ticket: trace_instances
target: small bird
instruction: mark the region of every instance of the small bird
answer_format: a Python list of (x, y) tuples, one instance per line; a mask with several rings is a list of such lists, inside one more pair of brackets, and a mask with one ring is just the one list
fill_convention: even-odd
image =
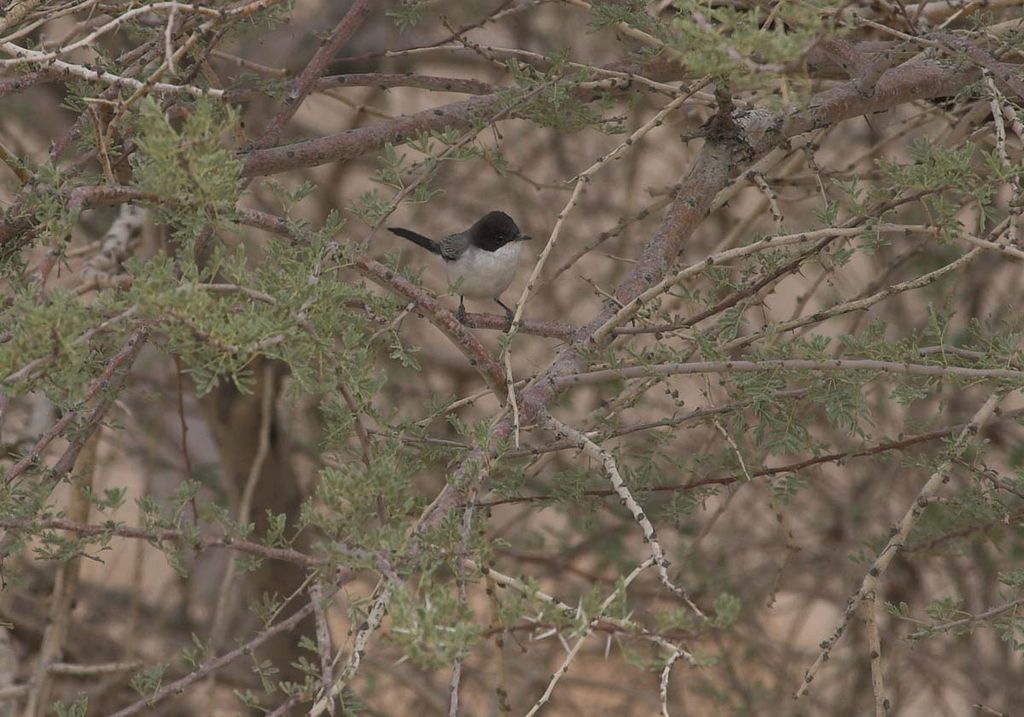
[(416, 232), (398, 227), (389, 227), (389, 231), (441, 257), (444, 263), (450, 283), (460, 293), (460, 303), (457, 316), (461, 322), (465, 320), (464, 298), (490, 298), (503, 308), (510, 322), (514, 312), (498, 298), (512, 282), (518, 267), (523, 241), (530, 240), (530, 236), (523, 234), (509, 215), (501, 211), (491, 211), (463, 232), (449, 235), (437, 242)]

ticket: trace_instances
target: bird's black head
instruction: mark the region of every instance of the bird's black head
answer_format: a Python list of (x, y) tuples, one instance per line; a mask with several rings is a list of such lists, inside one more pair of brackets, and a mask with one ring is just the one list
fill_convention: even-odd
[(516, 241), (531, 240), (529, 236), (523, 234), (509, 215), (501, 211), (491, 211), (485, 215), (471, 226), (465, 233), (472, 245), (491, 252), (495, 251), (506, 244)]

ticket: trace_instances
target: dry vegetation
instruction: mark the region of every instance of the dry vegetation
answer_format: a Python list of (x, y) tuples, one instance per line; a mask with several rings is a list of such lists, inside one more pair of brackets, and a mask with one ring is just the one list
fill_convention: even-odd
[[(0, 631), (0, 716), (262, 714), (497, 715), (1007, 715), (1024, 702), (1024, 531), (1024, 356), (1021, 349), (1021, 261), (1024, 257), (1024, 7), (1019, 0), (894, 2), (819, 0), (559, 0), (144, 3), (12, 0), (0, 12)], [(507, 211), (534, 240), (505, 301), (518, 305), (512, 324), (491, 303), (470, 301), (463, 323), (436, 259), (386, 232), (397, 224), (440, 238), (495, 208)]]

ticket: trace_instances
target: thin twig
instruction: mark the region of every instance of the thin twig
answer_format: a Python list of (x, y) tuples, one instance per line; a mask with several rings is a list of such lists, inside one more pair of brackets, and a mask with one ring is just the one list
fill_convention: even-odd
[[(50, 708), (52, 684), (50, 666), (62, 654), (70, 626), (72, 608), (76, 599), (81, 572), (82, 557), (78, 555), (62, 563), (58, 568), (50, 604), (47, 624), (36, 658), (36, 667), (29, 682), (30, 687), (24, 717), (42, 717)], [(75, 464), (72, 480), (72, 490), (66, 514), (73, 520), (87, 521), (90, 508), (89, 495), (93, 488), (100, 432), (96, 431), (89, 439)]]
[(183, 693), (186, 688), (210, 675), (239, 658), (253, 653), (253, 651), (276, 635), (289, 631), (314, 611), (314, 605), (310, 602), (282, 621), (262, 631), (243, 645), (219, 656), (205, 661), (193, 671), (184, 676), (165, 685), (150, 695), (144, 697), (111, 715), (109, 717), (128, 717), (153, 708), (154, 705), (170, 696)]
[(832, 650), (842, 635), (860, 604), (869, 595), (876, 594), (881, 578), (892, 561), (905, 545), (908, 535), (923, 512), (928, 502), (949, 479), (948, 473), (952, 463), (952, 458), (960, 455), (979, 431), (989, 420), (1003, 397), (1002, 393), (992, 393), (958, 436), (950, 451), (950, 457), (930, 476), (901, 520), (885, 546), (878, 554), (862, 580), (861, 584), (848, 601), (845, 609), (829, 636), (821, 644), (821, 650), (815, 660), (805, 673), (801, 684), (794, 696), (800, 698), (806, 694), (817, 672), (831, 654)]
[[(246, 526), (249, 522), (253, 497), (270, 449), (270, 431), (272, 423), (273, 401), (275, 394), (275, 370), (273, 362), (265, 361), (260, 382), (260, 420), (257, 451), (250, 468), (239, 503), (237, 519), (239, 525)], [(217, 650), (225, 638), (232, 611), (231, 600), (233, 596), (231, 589), (237, 567), (237, 560), (231, 558), (227, 565), (219, 587), (216, 605), (210, 628), (210, 643), (212, 649)]]
[(908, 639), (913, 640), (924, 638), (936, 633), (953, 631), (973, 626), (979, 623), (988, 621), (1002, 614), (1015, 610), (1024, 605), (1024, 596), (1017, 599), (971, 616), (953, 621), (930, 626), (908, 635)]
[[(290, 548), (282, 548), (263, 545), (231, 536), (196, 536), (180, 530), (166, 529), (151, 531), (119, 525), (113, 522), (102, 524), (84, 524), (57, 518), (34, 520), (7, 518), (0, 518), (0, 528), (11, 529), (60, 530), (88, 536), (115, 536), (148, 541), (158, 545), (164, 542), (181, 543), (199, 549), (222, 548), (266, 559), (313, 566), (323, 561), (315, 557)], [(366, 554), (332, 541), (331, 549), (353, 558), (366, 559)]]
[[(330, 685), (333, 679), (331, 657), (333, 650), (330, 631), (324, 608), (324, 599), (322, 587), (320, 581), (314, 580), (309, 587), (310, 600), (314, 608), (314, 612), (316, 627), (317, 649), (320, 660), (320, 677), (321, 685), (325, 686)], [(333, 711), (333, 704), (330, 710)]]
[(566, 673), (578, 654), (583, 644), (610, 605), (623, 594), (632, 582), (644, 571), (649, 567), (657, 563), (657, 557), (651, 557), (641, 563), (626, 576), (621, 581), (599, 606), (593, 617), (589, 619), (583, 633), (569, 651), (558, 669), (554, 672), (543, 693), (530, 710), (526, 713), (524, 717), (534, 717), (549, 700), (561, 677)]
[(656, 531), (640, 505), (633, 497), (628, 487), (622, 478), (613, 456), (588, 438), (581, 432), (567, 425), (549, 414), (543, 418), (546, 427), (560, 435), (569, 438), (577, 443), (577, 447), (602, 464), (616, 493), (642, 530), (644, 542), (649, 544), (652, 555), (650, 564), (656, 567), (661, 583), (683, 600), (698, 617), (706, 619), (705, 615), (691, 600), (684, 589), (674, 584), (666, 571), (670, 564), (660, 543), (656, 537)]
[(882, 664), (881, 643), (878, 624), (878, 611), (876, 593), (872, 592), (865, 596), (861, 608), (865, 623), (868, 643), (872, 688), (875, 706), (875, 717), (884, 717), (888, 714), (891, 704), (885, 693)]

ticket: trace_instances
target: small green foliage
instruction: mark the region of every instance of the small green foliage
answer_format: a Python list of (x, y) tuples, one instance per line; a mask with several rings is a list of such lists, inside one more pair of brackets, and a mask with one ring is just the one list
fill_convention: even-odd
[[(101, 371), (107, 357), (116, 352), (113, 337), (101, 337), (92, 353), (79, 350), (76, 340), (102, 316), (98, 307), (91, 307), (78, 300), (72, 292), (56, 290), (51, 292), (46, 302), (40, 304), (30, 291), (19, 292), (4, 309), (0, 310), (0, 321), (8, 330), (7, 340), (0, 344), (0, 366), (11, 367), (23, 366), (34, 360), (51, 359), (54, 365), (47, 373), (45, 385), (48, 397), (58, 406), (72, 408), (71, 404), (80, 394), (80, 387)], [(19, 395), (35, 388), (37, 384), (30, 380), (23, 380), (4, 387), (8, 395)]]
[(403, 0), (397, 3), (390, 9), (385, 12), (386, 16), (392, 19), (396, 27), (401, 31), (407, 30), (416, 26), (422, 18), (424, 12), (429, 4), (429, 0)]
[(203, 661), (207, 659), (210, 655), (209, 646), (205, 644), (194, 632), (191, 636), (192, 645), (186, 646), (182, 649), (182, 658), (186, 666), (190, 669), (195, 669), (199, 667)]
[(884, 604), (886, 611), (891, 615), (898, 618), (905, 618), (909, 616), (910, 610), (909, 605), (905, 602), (893, 603), (886, 601)]
[(928, 603), (925, 608), (925, 613), (935, 621), (944, 622), (949, 622), (960, 618), (967, 614), (963, 611), (961, 601), (951, 597), (943, 597), (933, 600)]
[(648, 14), (644, 2), (640, 0), (624, 0), (620, 2), (604, 3), (595, 3), (590, 9), (588, 16), (588, 26), (596, 30), (618, 23), (623, 23), (650, 32), (656, 29), (657, 23), (655, 19)]
[(1005, 535), (1013, 535), (1019, 533), (1010, 517), (1019, 513), (1024, 506), (1021, 500), (1002, 491), (992, 491), (987, 487), (992, 476), (980, 471), (974, 483), (954, 496), (940, 502), (930, 504), (919, 519), (910, 539), (912, 545), (934, 550), (944, 554), (955, 554), (966, 544), (961, 541), (985, 541), (996, 540)]
[(262, 183), (281, 204), (283, 216), (290, 217), (297, 204), (317, 191), (317, 185), (308, 180), (300, 183), (294, 189), (290, 189), (280, 182), (274, 179), (268, 178)]
[(675, 7), (680, 10), (672, 24), (672, 33), (662, 33), (660, 39), (676, 51), (681, 62), (697, 76), (706, 75), (727, 78), (733, 88), (763, 88), (775, 80), (781, 68), (798, 59), (816, 33), (821, 31), (821, 16), (812, 3), (785, 3), (773, 8), (773, 14), (785, 23), (786, 31), (781, 33), (763, 25), (768, 16), (756, 11), (724, 5), (715, 7), (697, 0), (676, 0)]
[[(33, 551), (35, 558), (39, 560), (65, 561), (83, 554), (89, 554), (90, 545), (94, 542), (100, 542), (84, 537), (70, 537), (55, 531), (44, 531), (38, 537), (38, 542)], [(110, 541), (108, 537), (104, 542)]]
[(88, 710), (88, 695), (78, 695), (73, 703), (67, 704), (59, 700), (53, 704), (53, 710), (57, 717), (86, 717)]
[(231, 218), (240, 192), (241, 159), (224, 143), (224, 137), (238, 121), (237, 113), (225, 105), (205, 100), (197, 101), (180, 125), (173, 123), (153, 98), (146, 98), (140, 104), (135, 131), (138, 148), (132, 156), (136, 185), (142, 190), (160, 197), (167, 203), (155, 206), (158, 216), (173, 227), (181, 240), (189, 244), (209, 225), (223, 224)]
[(241, 705), (255, 711), (260, 709), (262, 701), (261, 695), (251, 690), (245, 689), (247, 690), (234, 690), (233, 693), (239, 701)]
[(163, 664), (155, 664), (135, 674), (130, 681), (131, 688), (137, 692), (141, 697), (146, 698), (150, 697), (160, 688), (165, 671), (166, 672), (167, 666)]
[(1015, 590), (1024, 590), (1024, 569), (1017, 569), (1013, 570), (1000, 572), (998, 576), (999, 582), (1006, 586)]
[[(389, 546), (401, 540), (401, 523), (391, 522), (415, 513), (422, 501), (411, 488), (411, 480), (421, 466), (404, 451), (401, 443), (397, 439), (383, 438), (374, 444), (374, 459), (368, 467), (353, 455), (321, 471), (317, 495), (324, 507), (310, 518), (329, 535), (341, 540), (368, 547)], [(336, 404), (335, 409), (339, 414), (348, 410), (343, 404)]]
[(689, 519), (705, 507), (705, 503), (708, 498), (717, 494), (717, 488), (711, 486), (673, 493), (663, 506), (663, 519), (671, 523), (684, 534), (693, 534), (697, 532), (698, 525)]
[(965, 202), (973, 202), (988, 216), (991, 211), (999, 175), (992, 172), (991, 167), (998, 162), (987, 152), (981, 152), (971, 141), (955, 147), (946, 147), (923, 137), (911, 142), (908, 149), (911, 161), (905, 165), (885, 159), (879, 160), (879, 166), (887, 181), (886, 189), (889, 193), (921, 190), (925, 192), (922, 202), (932, 225), (938, 228), (940, 240), (951, 242), (962, 229), (956, 216)]
[(108, 488), (104, 490), (102, 494), (96, 494), (92, 486), (86, 485), (81, 487), (83, 493), (94, 509), (102, 512), (109, 511), (114, 512), (125, 503), (127, 496), (127, 489), (123, 487)]
[[(411, 204), (427, 203), (443, 194), (443, 190), (434, 187), (433, 183), (442, 162), (482, 159), (500, 173), (508, 166), (500, 150), (472, 142), (455, 129), (450, 127), (429, 133), (420, 133), (406, 143), (407, 147), (422, 155), (421, 159), (410, 161), (410, 156), (391, 143), (386, 143), (377, 160), (378, 169), (370, 176), (374, 182), (397, 193), (406, 192), (401, 201)], [(347, 209), (367, 225), (377, 226), (395, 209), (395, 200), (386, 198), (375, 189), (364, 192), (348, 204)], [(478, 129), (482, 129), (490, 120), (486, 118), (479, 118), (481, 123)]]
[(796, 473), (786, 473), (772, 480), (771, 485), (772, 498), (781, 505), (788, 505), (795, 495), (808, 486), (808, 481)]
[(274, 692), (277, 687), (280, 671), (270, 660), (264, 659), (253, 659), (252, 672), (259, 678), (263, 692), (267, 694)]
[(250, 605), (250, 610), (256, 618), (260, 620), (265, 627), (269, 627), (277, 616), (283, 605), (282, 598), (276, 594), (263, 593), (259, 598)]
[(597, 127), (601, 122), (600, 112), (591, 104), (584, 102), (577, 96), (576, 84), (585, 79), (590, 79), (567, 74), (566, 59), (564, 55), (550, 57), (552, 64), (548, 70), (543, 73), (530, 66), (511, 59), (506, 64), (514, 84), (511, 88), (499, 90), (500, 107), (515, 115), (563, 132), (575, 132), (587, 127)]
[(871, 415), (864, 400), (862, 380), (855, 372), (819, 372), (812, 381), (810, 389), (821, 403), (827, 421), (840, 431), (864, 438), (866, 435), (862, 424), (871, 422)]
[(715, 615), (711, 623), (718, 628), (725, 628), (731, 626), (738, 619), (742, 606), (742, 604), (739, 598), (731, 594), (723, 592), (716, 597), (714, 603)]
[[(777, 394), (787, 388), (786, 377), (770, 372), (735, 373), (729, 378), (736, 395), (743, 396), (750, 401), (750, 414), (757, 420), (752, 424), (754, 442), (772, 454), (792, 453), (809, 444), (811, 440), (805, 421), (799, 420), (801, 405), (795, 402), (777, 400)], [(737, 416), (729, 427), (732, 432), (744, 431), (744, 425), (736, 422), (742, 420)]]
[[(377, 183), (400, 192), (412, 188), (403, 200), (409, 203), (423, 203), (440, 194), (440, 190), (430, 190), (430, 181), (438, 167), (438, 158), (431, 154), (432, 148), (431, 136), (421, 137), (418, 144), (426, 156), (421, 160), (409, 164), (407, 154), (399, 154), (394, 144), (386, 143), (383, 151), (378, 158), (378, 168), (370, 178)], [(461, 159), (475, 154), (471, 147), (467, 146), (460, 152), (448, 152), (446, 159)]]
[(282, 547), (285, 543), (285, 531), (287, 527), (287, 517), (284, 513), (276, 514), (267, 509), (266, 514), (266, 525), (263, 538), (264, 544), (276, 547)]
[(822, 198), (823, 205), (815, 211), (814, 216), (823, 226), (836, 226), (839, 211), (841, 207), (839, 202), (826, 196)]
[[(183, 519), (186, 515), (191, 516), (191, 510), (199, 484), (193, 481), (184, 481), (173, 496), (165, 502), (161, 503), (147, 496), (137, 497), (136, 502), (139, 509), (141, 527), (148, 532), (157, 532), (161, 530), (180, 530), (183, 538), (178, 541), (169, 541), (161, 545), (164, 555), (170, 565), (179, 575), (184, 576), (188, 574), (186, 566), (190, 561), (191, 545), (198, 539), (199, 530), (195, 521)], [(209, 506), (207, 513), (214, 514), (214, 508)]]
[[(22, 160), (17, 163), (31, 170), (35, 178), (33, 191), (24, 194), (24, 199), (19, 212), (9, 209), (5, 220), (25, 220), (38, 227), (31, 234), (30, 246), (38, 244), (54, 244), (62, 251), (79, 216), (70, 214), (66, 207), (68, 195), (82, 179), (73, 180), (60, 168), (48, 163), (30, 167), (27, 160)], [(9, 246), (0, 247), (0, 277), (12, 281), (12, 289), (25, 280), (21, 273), (24, 267), (22, 254), (9, 249), (21, 245), (11, 241)]]
[(480, 638), (482, 629), (466, 605), (459, 600), (456, 592), (451, 585), (445, 584), (428, 575), (420, 579), (415, 591), (404, 587), (395, 589), (391, 607), (391, 628), (388, 634), (388, 640), (402, 648), (404, 653), (416, 664), (425, 668), (436, 669), (450, 665), (455, 658), (464, 656)]
[(357, 199), (348, 205), (347, 209), (367, 225), (372, 226), (379, 224), (393, 209), (392, 202), (380, 196), (377, 190), (371, 190), (361, 194)]

